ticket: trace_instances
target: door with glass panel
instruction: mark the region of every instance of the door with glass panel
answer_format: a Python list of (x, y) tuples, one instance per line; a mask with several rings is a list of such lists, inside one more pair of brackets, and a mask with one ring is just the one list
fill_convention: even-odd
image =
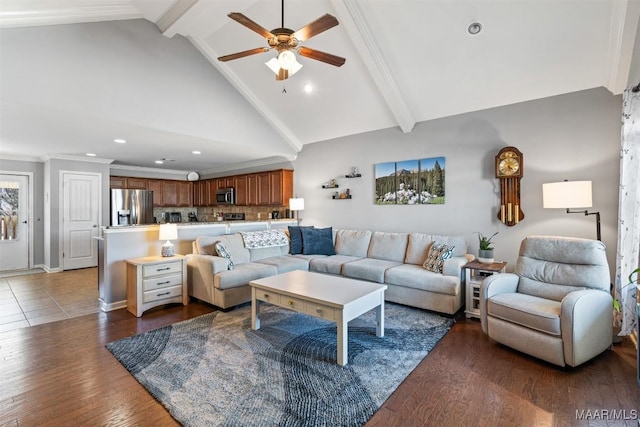
[(6, 174), (0, 174), (0, 271), (25, 269), (29, 269), (29, 224), (28, 220), (29, 180), (28, 175)]

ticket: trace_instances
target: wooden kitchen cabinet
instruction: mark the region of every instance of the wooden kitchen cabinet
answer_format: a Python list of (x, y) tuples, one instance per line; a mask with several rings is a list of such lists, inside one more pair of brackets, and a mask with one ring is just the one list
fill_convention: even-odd
[(208, 202), (208, 181), (198, 181), (193, 183), (192, 194), (192, 201), (194, 207), (200, 207), (207, 206)]
[(188, 207), (192, 206), (192, 183), (187, 181), (177, 181), (177, 207)]
[(145, 178), (137, 178), (129, 177), (127, 178), (126, 179), (126, 188), (131, 189), (137, 189), (146, 190), (147, 188), (147, 181), (149, 181)]
[(164, 206), (163, 203), (163, 180), (153, 179), (149, 179), (147, 183), (147, 189), (153, 192), (153, 207), (160, 207)]
[(122, 189), (126, 188), (126, 177), (114, 176), (110, 176), (110, 188), (113, 189)]
[(270, 171), (269, 174), (269, 200), (268, 204), (274, 206), (288, 206), (289, 199), (293, 197), (293, 170), (284, 170)]
[(236, 205), (243, 206), (248, 206), (248, 175), (240, 175), (234, 177), (234, 184), (233, 186), (235, 189)]
[(247, 176), (247, 206), (254, 206), (258, 205), (258, 193), (257, 174), (252, 174)]
[(162, 198), (163, 202), (162, 206), (169, 207), (174, 207), (178, 206), (177, 203), (177, 181), (164, 181), (162, 184)]
[(258, 205), (263, 206), (270, 205), (271, 199), (271, 175), (268, 171), (263, 173), (258, 173), (257, 176), (258, 198)]

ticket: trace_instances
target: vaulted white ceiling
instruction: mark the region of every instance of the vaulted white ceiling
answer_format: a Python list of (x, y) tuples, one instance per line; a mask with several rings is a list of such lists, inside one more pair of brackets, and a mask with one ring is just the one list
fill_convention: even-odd
[[(416, 122), (602, 86), (617, 94), (626, 88), (640, 12), (640, 2), (618, 0), (560, 1), (532, 0), (293, 0), (285, 1), (284, 26), (296, 30), (326, 13), (334, 15), (341, 24), (304, 42), (305, 46), (347, 58), (340, 68), (299, 56), (304, 68), (284, 82), (276, 82), (274, 74), (263, 64), (276, 53), (264, 53), (224, 63), (217, 60), (218, 56), (268, 45), (264, 38), (227, 17), (228, 12), (241, 12), (268, 30), (282, 26), (280, 0), (2, 0), (0, 7), (0, 155), (6, 158), (80, 157), (90, 152), (119, 164), (177, 170), (198, 170), (206, 174), (293, 159), (305, 144), (397, 126), (399, 132), (411, 132)], [(472, 36), (467, 30), (474, 21), (482, 24), (482, 32)], [(114, 144), (113, 138), (126, 138), (127, 144)], [(161, 157), (170, 160), (161, 165), (152, 163)]]

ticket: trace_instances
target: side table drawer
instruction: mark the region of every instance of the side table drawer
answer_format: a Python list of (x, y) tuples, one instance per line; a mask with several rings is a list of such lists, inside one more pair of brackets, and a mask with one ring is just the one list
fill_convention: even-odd
[(329, 320), (336, 320), (335, 308), (323, 305), (310, 302), (306, 302), (305, 308), (305, 312), (311, 315)]
[(152, 277), (162, 275), (173, 273), (182, 273), (182, 261), (169, 261), (167, 262), (150, 265), (146, 265), (142, 267), (142, 274), (144, 278)]
[(173, 274), (171, 275), (163, 276), (147, 279), (143, 279), (143, 291), (148, 291), (173, 286), (182, 285), (182, 274)]
[(280, 296), (279, 294), (275, 294), (271, 292), (262, 290), (260, 289), (256, 289), (256, 299), (278, 305), (280, 304)]
[(143, 303), (146, 303), (174, 297), (181, 296), (182, 294), (182, 286), (174, 286), (172, 287), (164, 288), (156, 290), (143, 292)]

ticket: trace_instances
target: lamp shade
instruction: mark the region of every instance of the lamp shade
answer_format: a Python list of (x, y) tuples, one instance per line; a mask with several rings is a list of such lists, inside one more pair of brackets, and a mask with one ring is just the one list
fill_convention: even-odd
[(299, 211), (304, 210), (304, 199), (302, 198), (290, 198), (289, 200), (289, 204), (290, 210), (295, 211)]
[(171, 240), (175, 240), (178, 238), (177, 225), (175, 224), (162, 224), (160, 225), (159, 234), (159, 240), (164, 240), (168, 241)]
[(564, 208), (568, 209), (575, 208), (583, 208), (592, 207), (592, 181), (565, 181), (561, 182), (547, 183), (543, 184), (543, 208)]

